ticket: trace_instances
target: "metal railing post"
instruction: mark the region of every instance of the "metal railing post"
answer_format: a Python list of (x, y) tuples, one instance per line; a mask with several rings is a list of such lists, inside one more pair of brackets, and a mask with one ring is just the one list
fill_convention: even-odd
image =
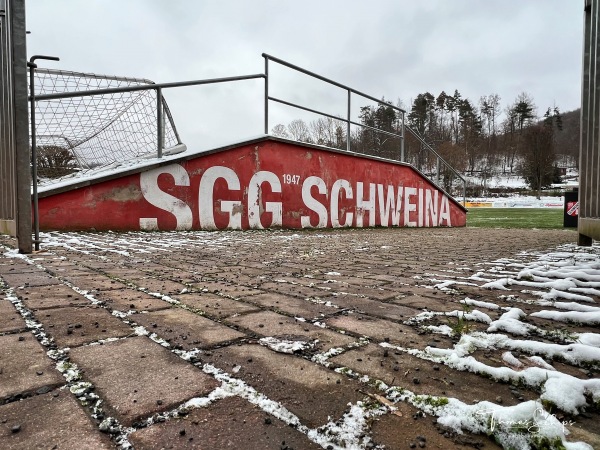
[(401, 150), (400, 158), (400, 162), (405, 162), (405, 114), (403, 111), (401, 114), (401, 145), (400, 152)]
[(35, 251), (39, 251), (40, 246), (39, 231), (39, 206), (38, 183), (37, 151), (36, 132), (35, 101), (35, 85), (34, 72), (37, 66), (33, 61), (40, 59), (55, 61), (59, 61), (59, 57), (55, 57), (40, 55), (33, 55), (27, 64), (30, 71), (30, 109), (31, 131), (31, 164), (32, 176), (33, 210), (34, 234), (34, 245)]
[(156, 87), (157, 103), (157, 157), (162, 159), (164, 137), (163, 120), (163, 107), (162, 90), (159, 86), (157, 89)]
[(265, 62), (265, 78), (264, 101), (264, 133), (265, 135), (269, 134), (269, 118), (268, 105), (269, 97), (268, 99), (269, 93), (269, 87), (268, 64), (268, 57), (263, 55)]
[(437, 157), (436, 162), (437, 160), (436, 169), (436, 177), (437, 183), (439, 186), (440, 182), (440, 168), (441, 162), (439, 157)]
[(348, 88), (347, 93), (348, 98), (347, 105), (347, 142), (346, 149), (347, 151), (351, 151), (351, 92)]

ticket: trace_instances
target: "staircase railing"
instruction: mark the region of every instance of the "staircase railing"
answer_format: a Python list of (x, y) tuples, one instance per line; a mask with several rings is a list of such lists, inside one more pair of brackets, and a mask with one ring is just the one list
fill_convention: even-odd
[[(274, 102), (336, 120), (344, 122), (346, 126), (346, 151), (352, 152), (351, 125), (355, 126), (398, 139), (400, 143), (397, 157), (386, 155), (386, 158), (405, 163), (410, 163), (426, 177), (438, 187), (452, 196), (458, 196), (462, 194), (464, 204), (466, 197), (466, 179), (457, 171), (416, 132), (406, 125), (406, 111), (396, 106), (298, 66), (268, 54), (262, 53), (265, 62), (264, 119), (264, 133), (269, 135), (269, 102)], [(347, 92), (346, 117), (334, 115), (270, 95), (269, 86), (270, 79), (269, 72), (269, 62), (276, 63), (344, 90)], [(387, 108), (391, 108), (398, 114), (399, 124), (397, 132), (374, 127), (352, 120), (351, 110), (353, 95), (367, 99)], [(420, 152), (416, 161), (410, 161), (405, 152), (405, 140), (406, 132), (417, 139), (422, 149), (429, 153), (427, 158), (421, 158)], [(426, 165), (429, 170), (423, 170), (422, 159), (425, 159), (430, 163)], [(462, 185), (462, 191), (458, 195), (456, 189)], [(430, 156), (433, 156), (433, 171)]]

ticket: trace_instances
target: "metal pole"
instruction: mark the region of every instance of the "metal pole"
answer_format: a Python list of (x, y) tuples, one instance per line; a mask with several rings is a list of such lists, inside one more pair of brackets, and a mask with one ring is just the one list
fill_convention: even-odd
[(400, 152), (401, 150), (400, 159), (401, 162), (405, 162), (405, 114), (403, 111), (401, 114), (401, 145)]
[(347, 114), (347, 144), (346, 148), (349, 153), (351, 150), (351, 92), (348, 88), (347, 93), (348, 91)]
[(438, 186), (439, 184), (440, 186), (440, 164), (441, 162), (439, 157), (437, 157), (436, 177), (436, 178)]
[(164, 136), (163, 123), (163, 107), (162, 90), (160, 87), (156, 89), (157, 101), (157, 157), (162, 159), (163, 147)]
[(36, 131), (35, 102), (34, 70), (38, 66), (33, 62), (37, 59), (42, 59), (46, 60), (59, 61), (60, 58), (40, 55), (35, 55), (30, 58), (28, 65), (30, 72), (30, 100), (31, 134), (31, 158), (32, 176), (33, 198), (34, 239), (35, 250), (39, 252), (39, 246), (40, 242), (39, 235), (39, 207), (38, 184), (37, 154)]
[(265, 135), (269, 134), (269, 123), (268, 100), (269, 88), (268, 65), (268, 57), (263, 55), (265, 62), (265, 78), (264, 101), (264, 133)]

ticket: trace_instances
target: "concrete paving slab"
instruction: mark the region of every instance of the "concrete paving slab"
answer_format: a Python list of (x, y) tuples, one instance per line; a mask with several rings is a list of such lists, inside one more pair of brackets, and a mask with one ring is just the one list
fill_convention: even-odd
[(46, 254), (42, 256), (36, 254), (36, 262), (42, 265), (54, 276), (62, 276), (68, 274), (72, 276), (83, 276), (96, 274), (96, 272), (90, 269), (77, 264), (69, 259), (69, 260), (57, 257), (52, 254)]
[(106, 402), (102, 405), (108, 413), (116, 417), (122, 424), (129, 426), (143, 418), (155, 413), (169, 410), (191, 398), (206, 395), (218, 385), (216, 381), (191, 364), (187, 363), (160, 345), (142, 336), (128, 338), (96, 346), (86, 346), (70, 349), (70, 359), (84, 370), (84, 378), (94, 384), (97, 394)]
[(232, 284), (224, 282), (214, 281), (201, 281), (203, 282), (191, 284), (193, 288), (202, 293), (209, 293), (222, 295), (236, 299), (239, 298), (262, 293), (261, 291), (247, 286), (242, 286), (238, 284)]
[(208, 316), (221, 319), (237, 314), (242, 314), (257, 311), (259, 308), (250, 304), (240, 301), (213, 294), (200, 292), (192, 292), (174, 296), (172, 297), (187, 306), (205, 312)]
[[(374, 288), (385, 287), (386, 281), (374, 279), (370, 277), (364, 277), (358, 276), (360, 273), (355, 272), (353, 267), (350, 276), (348, 269), (346, 267), (339, 269), (339, 272), (331, 271), (326, 272), (318, 276), (324, 280), (331, 280), (335, 282), (335, 284), (351, 285), (363, 288)], [(331, 274), (333, 272), (339, 273), (341, 275)], [(367, 274), (367, 272), (363, 272), (363, 274)]]
[(338, 313), (339, 309), (322, 303), (320, 304), (314, 303), (306, 299), (301, 299), (297, 297), (287, 296), (277, 293), (266, 293), (251, 296), (242, 299), (263, 307), (275, 309), (289, 315), (296, 317), (301, 317), (307, 319), (321, 319), (326, 316)]
[(424, 287), (416, 284), (425, 284), (429, 285), (429, 283), (426, 283), (422, 280), (414, 280), (412, 285), (407, 286), (402, 283), (395, 283), (385, 286), (389, 289), (394, 291), (397, 299), (401, 294), (401, 298), (409, 296), (416, 296), (428, 298), (439, 299), (437, 298), (445, 299), (447, 295), (438, 290), (436, 290), (431, 287)]
[(126, 281), (133, 284), (138, 288), (144, 289), (153, 293), (159, 293), (165, 295), (172, 295), (180, 293), (185, 289), (189, 288), (182, 283), (175, 282), (170, 280), (154, 278), (147, 276), (137, 278), (131, 277), (125, 278)]
[(457, 310), (462, 310), (462, 305), (458, 302), (466, 297), (460, 296), (456, 298), (448, 296), (438, 297), (425, 297), (417, 295), (409, 294), (405, 296), (391, 300), (391, 303), (401, 306), (415, 309), (417, 314), (424, 310), (446, 312)]
[(400, 403), (395, 405), (397, 409), (397, 414), (387, 414), (374, 421), (372, 427), (372, 438), (374, 443), (385, 446), (386, 449), (408, 449), (413, 448), (440, 449), (444, 450), (451, 449), (465, 449), (482, 448), (488, 450), (498, 450), (502, 448), (491, 439), (484, 435), (474, 435), (470, 433), (457, 434), (448, 429), (437, 425), (435, 418), (423, 417), (418, 409), (407, 403)]
[(83, 306), (91, 304), (89, 300), (69, 287), (63, 284), (56, 285), (33, 287), (29, 287), (16, 291), (18, 298), (22, 300), (23, 304), (28, 308), (32, 310), (40, 310), (64, 306)]
[(269, 416), (253, 405), (238, 397), (221, 399), (208, 407), (194, 410), (186, 418), (180, 418), (163, 423), (156, 424), (148, 428), (134, 432), (130, 437), (130, 441), (137, 450), (149, 450), (161, 448), (226, 449), (282, 449), (311, 450), (322, 449), (322, 447), (313, 443), (303, 434), (273, 417)]
[[(331, 362), (342, 367), (347, 367), (361, 374), (368, 374), (373, 378), (378, 379), (389, 385), (398, 386), (409, 390), (419, 395), (428, 395), (453, 397), (468, 403), (474, 403), (485, 400), (495, 402), (497, 397), (501, 397), (504, 405), (518, 405), (519, 401), (513, 393), (510, 385), (483, 378), (473, 373), (467, 372), (448, 372), (443, 370), (443, 366), (413, 356), (406, 353), (390, 350), (386, 353), (382, 347), (370, 343), (365, 347), (349, 351), (330, 359)], [(521, 394), (526, 400), (538, 398), (534, 393), (525, 392)]]
[(44, 390), (64, 384), (64, 378), (54, 367), (54, 363), (47, 357), (44, 349), (30, 332), (20, 333), (0, 336), (0, 381), (0, 403), (11, 401), (13, 397), (17, 396), (21, 397), (33, 394), (40, 389)]
[(388, 342), (397, 346), (422, 348), (435, 338), (438, 340), (442, 339), (447, 340), (449, 345), (452, 344), (449, 338), (439, 335), (434, 336), (418, 334), (414, 329), (406, 325), (371, 317), (363, 314), (353, 314), (347, 313), (327, 319), (325, 323), (333, 329), (344, 330), (382, 342)]
[(289, 295), (301, 298), (316, 297), (320, 298), (330, 295), (330, 291), (321, 289), (314, 287), (310, 287), (298, 284), (271, 282), (264, 282), (257, 285), (260, 290), (274, 293), (278, 293), (282, 295)]
[(152, 311), (169, 308), (173, 305), (168, 302), (151, 295), (134, 289), (125, 288), (116, 290), (105, 290), (94, 293), (94, 298), (99, 301), (103, 302), (107, 309), (124, 312), (132, 310), (139, 311)]
[(0, 262), (0, 276), (5, 274), (10, 275), (22, 273), (28, 273), (39, 272), (40, 269), (29, 263), (20, 259), (11, 258), (7, 259), (3, 259)]
[(105, 339), (122, 337), (132, 334), (133, 330), (129, 326), (110, 314), (106, 309), (93, 306), (75, 307), (70, 306), (43, 310), (35, 313), (37, 320), (42, 323), (47, 334), (51, 336), (59, 347), (72, 347)]
[(45, 394), (0, 406), (0, 440), (4, 449), (19, 450), (42, 449), (79, 449), (83, 450), (110, 449), (115, 448), (107, 436), (102, 434), (83, 409), (70, 393), (64, 390), (56, 390)]
[(187, 350), (195, 348), (205, 348), (242, 338), (245, 334), (197, 314), (177, 307), (164, 310), (154, 311), (143, 314), (130, 315), (130, 319), (143, 326), (150, 332), (156, 333), (168, 342), (175, 348)]
[(59, 281), (48, 274), (38, 269), (37, 271), (18, 273), (5, 273), (1, 275), (7, 285), (14, 288), (22, 287), (45, 286), (59, 284)]
[(5, 299), (0, 299), (0, 334), (14, 332), (27, 329), (25, 322), (17, 311), (15, 307), (9, 300)]
[(368, 299), (346, 294), (341, 294), (325, 298), (322, 300), (328, 300), (343, 309), (351, 309), (378, 317), (401, 321), (407, 320), (420, 312), (415, 309), (390, 303), (385, 303), (380, 301)]
[(328, 417), (339, 418), (345, 411), (349, 402), (356, 402), (364, 397), (357, 391), (365, 387), (341, 375), (299, 357), (274, 352), (260, 345), (236, 345), (212, 351), (210, 356), (202, 357), (218, 367), (230, 372), (234, 367), (240, 366), (236, 375), (258, 391), (277, 401), (299, 417), (303, 423), (310, 427), (320, 426), (328, 422)]
[(260, 336), (274, 336), (272, 337), (291, 335), (293, 336), (304, 337), (308, 340), (319, 340), (318, 347), (321, 352), (336, 347), (342, 347), (357, 340), (326, 329), (321, 328), (310, 323), (303, 322), (284, 315), (269, 311), (263, 311), (258, 313), (251, 313), (243, 316), (231, 317), (224, 321), (232, 325), (237, 325), (253, 332)]
[(101, 274), (97, 273), (93, 275), (82, 275), (78, 274), (72, 275), (65, 275), (63, 278), (78, 288), (89, 292), (111, 290), (122, 289), (126, 287), (124, 284), (118, 281), (107, 277)]

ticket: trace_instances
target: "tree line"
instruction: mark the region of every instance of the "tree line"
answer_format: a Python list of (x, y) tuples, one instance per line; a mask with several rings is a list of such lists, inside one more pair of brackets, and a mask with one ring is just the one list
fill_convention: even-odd
[[(452, 95), (442, 91), (437, 97), (428, 92), (418, 94), (412, 101), (409, 109), (403, 108), (399, 100), (396, 106), (406, 110), (405, 122), (417, 136), (410, 133), (405, 134), (405, 160), (425, 172), (432, 170), (430, 158), (418, 136), (437, 151), (446, 161), (459, 171), (471, 175), (478, 175), (485, 182), (486, 178), (501, 174), (517, 174), (523, 176), (531, 188), (539, 194), (542, 189), (560, 180), (560, 165), (576, 166), (578, 162), (578, 111), (567, 112), (568, 120), (563, 122), (563, 115), (557, 105), (545, 107), (541, 116), (532, 97), (526, 93), (520, 93), (513, 102), (503, 106), (499, 94), (482, 95), (477, 103), (463, 96), (456, 89)], [(352, 126), (349, 138), (352, 151), (399, 160), (399, 138), (392, 134), (401, 134), (402, 123), (400, 113), (383, 99), (379, 105), (361, 107), (358, 120), (362, 127)], [(272, 135), (304, 142), (342, 149), (346, 148), (348, 136), (346, 121), (324, 117), (307, 123), (300, 119), (294, 120), (287, 125), (279, 124), (272, 129)]]

